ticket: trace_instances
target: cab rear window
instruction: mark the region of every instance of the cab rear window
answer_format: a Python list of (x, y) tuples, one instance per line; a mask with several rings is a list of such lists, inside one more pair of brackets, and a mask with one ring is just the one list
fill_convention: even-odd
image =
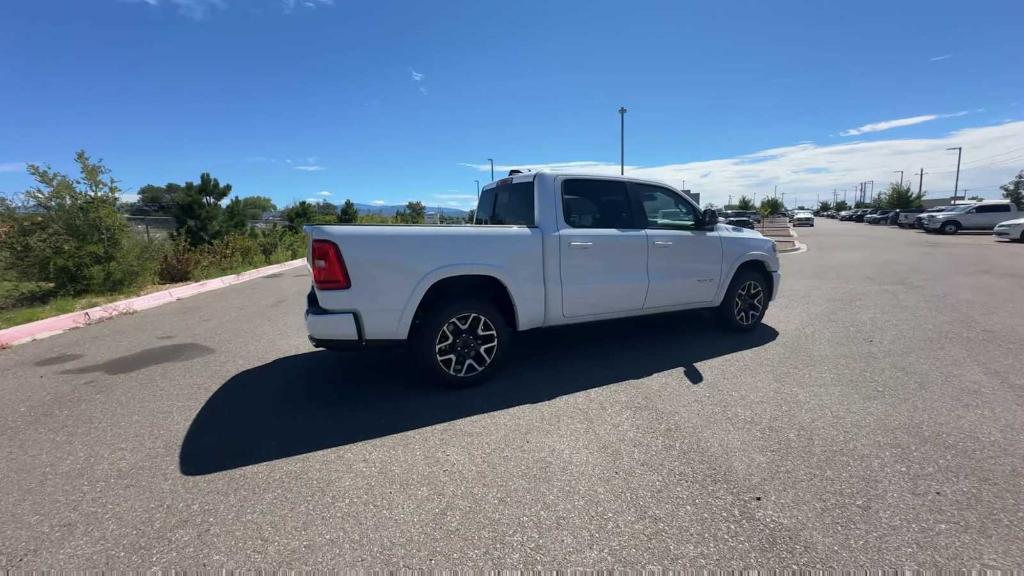
[(533, 180), (524, 182), (500, 184), (483, 191), (479, 200), (475, 223), (479, 225), (512, 225), (535, 226), (534, 189)]

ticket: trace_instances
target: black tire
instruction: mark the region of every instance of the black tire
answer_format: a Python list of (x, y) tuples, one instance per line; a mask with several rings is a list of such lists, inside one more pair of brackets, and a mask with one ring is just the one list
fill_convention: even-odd
[(1022, 231), (1020, 235), (1019, 240), (1020, 242), (1024, 242), (1024, 231)]
[[(755, 329), (761, 322), (768, 308), (769, 300), (769, 290), (768, 283), (763, 274), (750, 270), (743, 270), (735, 275), (719, 307), (719, 318), (725, 328), (735, 331), (749, 331)], [(756, 313), (752, 319), (748, 316), (752, 313)], [(756, 284), (756, 290), (752, 289)]]
[[(469, 299), (442, 304), (427, 312), (416, 327), (410, 339), (411, 352), (419, 369), (431, 380), (446, 387), (463, 388), (478, 385), (490, 377), (500, 365), (503, 358), (509, 354), (511, 332), (503, 316), (495, 305), (488, 301)], [(487, 352), (492, 346), (493, 350), (489, 357)], [(447, 345), (442, 348), (447, 338)]]
[(940, 230), (942, 234), (952, 235), (958, 233), (960, 229), (960, 223), (953, 221), (943, 223), (939, 230)]

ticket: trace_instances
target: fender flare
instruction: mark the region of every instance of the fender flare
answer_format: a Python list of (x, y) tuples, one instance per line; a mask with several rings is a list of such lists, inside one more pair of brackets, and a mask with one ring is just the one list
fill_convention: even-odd
[(502, 284), (509, 295), (518, 326), (520, 316), (519, 307), (514, 290), (510, 289), (511, 284), (501, 268), (496, 266), (485, 264), (457, 264), (437, 268), (424, 275), (416, 285), (406, 302), (399, 320), (396, 333), (401, 338), (408, 338), (409, 331), (417, 309), (428, 291), (432, 287), (438, 282), (445, 279), (462, 276), (484, 276), (493, 278)]
[(776, 260), (773, 256), (763, 252), (748, 252), (741, 255), (730, 264), (728, 270), (722, 276), (723, 281), (719, 283), (719, 288), (714, 301), (715, 305), (721, 304), (723, 298), (730, 285), (735, 274), (739, 267), (748, 262), (755, 261), (762, 262), (766, 268), (771, 272), (778, 271), (773, 269), (773, 265)]

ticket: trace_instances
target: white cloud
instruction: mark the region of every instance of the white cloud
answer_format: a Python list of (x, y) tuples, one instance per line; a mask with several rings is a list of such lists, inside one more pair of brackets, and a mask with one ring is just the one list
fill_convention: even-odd
[(415, 82), (421, 82), (426, 76), (422, 73), (417, 73), (414, 69), (410, 68), (409, 69), (411, 75), (411, 79)]
[(868, 124), (856, 128), (845, 130), (840, 133), (841, 136), (854, 136), (863, 134), (888, 130), (893, 128), (909, 126), (918, 124), (942, 118), (947, 118), (963, 116), (969, 113), (966, 110), (954, 113), (946, 114), (929, 114)]
[(372, 205), (379, 206), (387, 204), (386, 203), (386, 202), (382, 200), (374, 200), (369, 203)]
[[(293, 166), (293, 169), (298, 170), (309, 172), (319, 171), (326, 170), (323, 166), (312, 164), (314, 165), (299, 165)], [(287, 162), (291, 165), (291, 160)]]
[[(966, 189), (985, 197), (998, 198), (998, 185), (1007, 181), (1024, 166), (1024, 120), (996, 125), (963, 129), (935, 138), (882, 140), (869, 142), (854, 142), (824, 146), (805, 144), (769, 149), (735, 157), (647, 167), (626, 166), (626, 175), (664, 182), (678, 188), (684, 186), (702, 194), (701, 203), (724, 204), (730, 194), (735, 198), (743, 194), (761, 199), (777, 185), (780, 192), (786, 192), (786, 204), (812, 204), (819, 193), (822, 199), (830, 198), (833, 188), (849, 191), (850, 198), (857, 183), (874, 179), (876, 192), (893, 179), (893, 170), (905, 170), (907, 180), (920, 168), (925, 168), (924, 188), (933, 197), (947, 197), (952, 193), (957, 155), (945, 148), (962, 145), (964, 152), (959, 191)], [(511, 168), (606, 174), (619, 174), (619, 164), (594, 161), (574, 161), (542, 164), (495, 165), (496, 176)], [(482, 173), (489, 172), (489, 165), (464, 163)]]
[(22, 162), (7, 162), (5, 163), (0, 163), (0, 173), (23, 172), (26, 168), (26, 163)]
[(331, 196), (333, 194), (329, 191), (325, 191), (327, 190), (318, 192), (318, 195), (326, 198), (327, 197)]
[(428, 93), (428, 92), (426, 88), (422, 86), (419, 87), (419, 92), (424, 95), (427, 95)]
[(282, 9), (285, 14), (291, 14), (295, 9), (298, 6), (309, 9), (315, 9), (319, 6), (334, 6), (334, 0), (281, 0)]
[(928, 60), (932, 61), (932, 62), (945, 60), (949, 58), (951, 58), (952, 54), (944, 54), (944, 55), (933, 57)]
[(839, 135), (846, 136), (852, 136), (887, 130), (894, 128), (919, 124), (937, 119), (939, 115), (922, 115), (918, 116), (867, 124), (859, 127), (842, 131)]
[(175, 6), (179, 14), (195, 20), (202, 20), (214, 9), (225, 9), (227, 6), (225, 0), (128, 0), (126, 1), (137, 3), (141, 2), (151, 6), (159, 6), (161, 1), (165, 4)]

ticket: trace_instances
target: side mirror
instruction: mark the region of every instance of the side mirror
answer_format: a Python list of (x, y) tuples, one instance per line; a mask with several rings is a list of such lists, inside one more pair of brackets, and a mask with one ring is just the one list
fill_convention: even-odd
[(703, 227), (710, 227), (716, 225), (718, 222), (719, 218), (716, 210), (710, 208), (703, 210), (702, 215)]

